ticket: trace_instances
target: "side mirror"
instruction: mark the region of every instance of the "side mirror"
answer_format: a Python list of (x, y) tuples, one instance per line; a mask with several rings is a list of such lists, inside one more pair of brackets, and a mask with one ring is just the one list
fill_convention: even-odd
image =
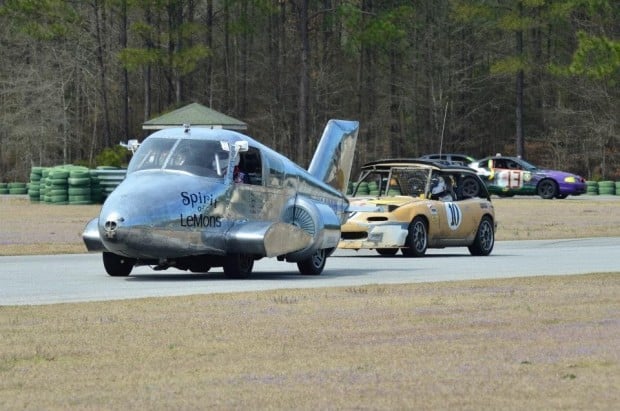
[(249, 148), (248, 142), (243, 140), (244, 141), (237, 141), (234, 143), (236, 151), (239, 152), (247, 152)]

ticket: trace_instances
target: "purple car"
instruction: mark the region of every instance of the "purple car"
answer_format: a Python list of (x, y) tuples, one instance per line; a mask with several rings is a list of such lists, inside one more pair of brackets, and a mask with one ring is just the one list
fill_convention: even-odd
[(469, 167), (474, 168), (485, 182), (490, 193), (502, 196), (525, 195), (538, 195), (545, 199), (550, 199), (554, 198), (563, 199), (570, 195), (578, 195), (586, 193), (587, 186), (584, 178), (578, 175), (561, 171), (540, 169), (518, 157), (490, 156), (470, 163)]

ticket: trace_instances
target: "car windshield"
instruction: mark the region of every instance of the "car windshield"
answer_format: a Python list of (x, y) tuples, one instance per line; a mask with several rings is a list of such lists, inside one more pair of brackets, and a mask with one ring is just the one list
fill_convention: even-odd
[(228, 152), (222, 150), (220, 142), (216, 141), (195, 140), (189, 139), (180, 139), (148, 138), (137, 150), (128, 167), (128, 174), (136, 171), (154, 169), (177, 170), (200, 176), (219, 178), (223, 177), (228, 166)]

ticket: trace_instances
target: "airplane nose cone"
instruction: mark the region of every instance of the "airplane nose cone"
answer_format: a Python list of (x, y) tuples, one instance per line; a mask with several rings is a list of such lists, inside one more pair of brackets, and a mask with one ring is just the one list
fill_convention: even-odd
[(119, 224), (124, 221), (124, 217), (113, 217), (106, 219), (103, 225), (105, 238), (112, 240), (116, 238), (118, 230)]
[[(202, 246), (201, 231), (187, 221), (198, 220), (206, 215), (215, 213), (219, 216), (221, 211), (211, 210), (219, 205), (219, 195), (225, 192), (226, 187), (222, 184), (194, 176), (172, 173), (150, 172), (130, 175), (108, 197), (102, 207), (98, 222), (98, 231), (102, 243), (107, 250), (116, 254), (134, 258), (156, 258), (164, 256), (169, 257), (191, 252), (195, 247)], [(197, 211), (196, 207), (202, 207), (202, 212)]]

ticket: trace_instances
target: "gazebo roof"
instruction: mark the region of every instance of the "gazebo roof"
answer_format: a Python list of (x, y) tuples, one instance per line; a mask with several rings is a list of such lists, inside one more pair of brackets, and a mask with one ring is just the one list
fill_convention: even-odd
[(235, 130), (247, 130), (247, 124), (241, 121), (216, 111), (197, 103), (192, 103), (185, 106), (144, 122), (142, 128), (146, 130), (161, 129), (181, 126), (188, 123), (191, 127), (221, 128)]

